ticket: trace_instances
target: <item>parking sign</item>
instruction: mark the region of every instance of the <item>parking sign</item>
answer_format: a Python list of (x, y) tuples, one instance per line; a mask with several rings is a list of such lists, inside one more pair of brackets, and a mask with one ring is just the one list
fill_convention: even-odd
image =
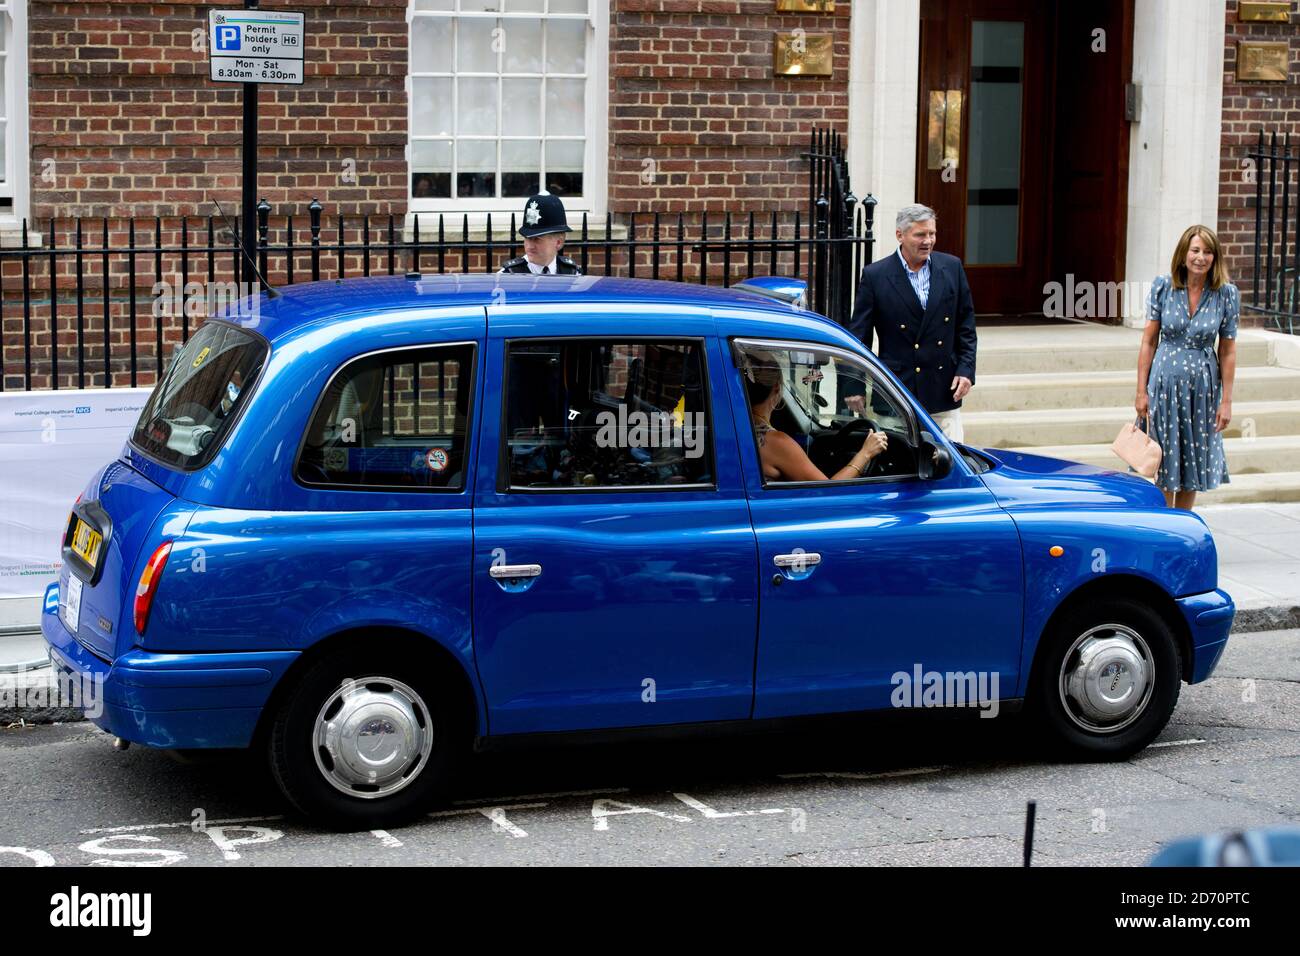
[(219, 82), (243, 82), (301, 84), (303, 79), (305, 18), (302, 13), (246, 9), (209, 12), (210, 79)]

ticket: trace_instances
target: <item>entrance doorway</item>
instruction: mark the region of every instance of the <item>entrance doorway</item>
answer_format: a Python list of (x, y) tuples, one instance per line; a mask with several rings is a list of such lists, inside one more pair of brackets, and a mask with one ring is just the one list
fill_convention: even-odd
[(937, 210), (940, 249), (963, 258), (978, 312), (1008, 315), (1041, 315), (1047, 282), (1114, 282), (1123, 277), (1127, 195), (1128, 125), (1125, 116), (1125, 84), (1131, 74), (1132, 0), (1099, 0), (1086, 4), (1032, 0), (922, 0), (917, 167), (917, 200)]

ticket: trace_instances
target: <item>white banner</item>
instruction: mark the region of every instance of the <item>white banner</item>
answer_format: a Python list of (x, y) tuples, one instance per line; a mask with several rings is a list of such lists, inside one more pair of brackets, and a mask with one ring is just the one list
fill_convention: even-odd
[(41, 597), (47, 585), (55, 581), (61, 563), (60, 544), (70, 509), (87, 481), (99, 468), (118, 457), (152, 389), (91, 389), (0, 393), (0, 599)]

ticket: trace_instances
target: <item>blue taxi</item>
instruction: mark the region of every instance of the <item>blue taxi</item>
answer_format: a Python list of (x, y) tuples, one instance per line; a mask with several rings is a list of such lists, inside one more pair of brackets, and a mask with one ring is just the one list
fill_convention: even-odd
[[(796, 285), (764, 279), (727, 289), (605, 277), (414, 275), (304, 284), (258, 300), (253, 314), (209, 319), (175, 355), (120, 455), (88, 483), (68, 518), (60, 579), (47, 594), (42, 628), (57, 669), (103, 689), (91, 719), (122, 741), (160, 748), (258, 748), (291, 804), (329, 826), (366, 829), (411, 818), (445, 792), (473, 748), (557, 734), (767, 725), (786, 718), (904, 708), (977, 706), (982, 714), (1021, 709), (1063, 755), (1121, 760), (1149, 744), (1169, 720), (1182, 684), (1206, 680), (1225, 648), (1235, 607), (1218, 585), (1215, 544), (1199, 516), (1165, 508), (1160, 491), (1141, 478), (1064, 461), (952, 444), (877, 358), (838, 325), (803, 308)], [(783, 472), (768, 456), (778, 445), (803, 471)]]

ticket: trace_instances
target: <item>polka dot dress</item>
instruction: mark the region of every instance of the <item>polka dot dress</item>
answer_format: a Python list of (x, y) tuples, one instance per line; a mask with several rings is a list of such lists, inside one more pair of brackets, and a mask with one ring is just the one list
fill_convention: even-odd
[(1236, 339), (1241, 297), (1235, 285), (1226, 283), (1216, 290), (1205, 287), (1194, 316), (1189, 314), (1188, 289), (1175, 289), (1169, 275), (1156, 278), (1148, 299), (1148, 320), (1160, 323), (1159, 343), (1148, 379), (1152, 435), (1162, 447), (1163, 457), (1155, 482), (1164, 491), (1208, 491), (1229, 480), (1221, 433), (1214, 431), (1215, 418), (1222, 395), (1215, 338)]

